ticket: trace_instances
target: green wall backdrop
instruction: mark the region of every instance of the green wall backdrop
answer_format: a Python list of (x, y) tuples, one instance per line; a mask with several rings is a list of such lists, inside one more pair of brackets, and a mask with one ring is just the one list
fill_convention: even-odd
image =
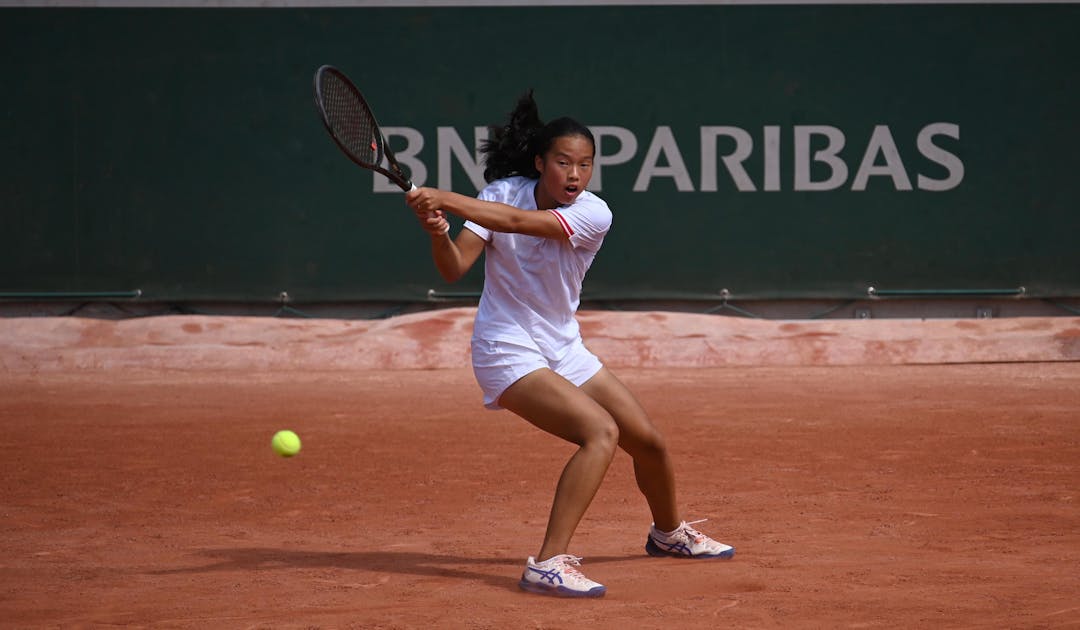
[(500, 121), (523, 89), (534, 88), (543, 116), (573, 115), (600, 131), (600, 190), (615, 212), (615, 225), (585, 284), (587, 298), (673, 298), (719, 294), (767, 299), (865, 296), (869, 285), (883, 289), (988, 290), (1024, 286), (1031, 296), (1080, 296), (1080, 158), (1080, 5), (874, 5), (240, 9), (0, 8), (0, 292), (142, 290), (144, 298), (164, 300), (273, 300), (285, 290), (297, 301), (423, 300), (429, 290), (476, 290), (483, 279), (477, 271), (456, 288), (444, 285), (431, 266), (426, 240), (397, 192), (378, 191), (372, 174), (352, 166), (329, 141), (313, 110), (310, 78), (324, 62), (342, 67), (366, 93), (395, 147), (424, 164), (419, 182), (475, 194), (475, 128)]

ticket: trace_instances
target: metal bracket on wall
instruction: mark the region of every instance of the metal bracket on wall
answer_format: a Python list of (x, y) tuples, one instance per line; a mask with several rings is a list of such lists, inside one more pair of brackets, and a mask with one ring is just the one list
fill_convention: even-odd
[(481, 297), (481, 293), (468, 291), (462, 292), (444, 292), (433, 289), (427, 289), (427, 301), (445, 301), (468, 300), (477, 300)]
[(137, 299), (142, 297), (141, 288), (130, 291), (50, 292), (0, 292), (0, 299), (25, 300), (103, 300), (126, 299)]
[(760, 319), (761, 316), (741, 308), (729, 303), (729, 299), (732, 295), (728, 288), (723, 288), (719, 293), (721, 303), (717, 306), (709, 309), (704, 312), (707, 314), (714, 314), (723, 310), (731, 310), (745, 317)]
[(1020, 286), (1015, 288), (995, 289), (880, 289), (870, 285), (867, 290), (867, 295), (871, 298), (900, 297), (936, 297), (940, 298), (951, 297), (989, 297), (994, 296), (1023, 298), (1026, 294), (1026, 287)]

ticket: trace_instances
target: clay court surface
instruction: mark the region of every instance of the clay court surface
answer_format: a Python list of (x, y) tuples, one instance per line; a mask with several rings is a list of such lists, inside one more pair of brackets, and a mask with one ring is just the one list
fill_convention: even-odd
[[(608, 597), (597, 601), (556, 600), (522, 593), (515, 587), (525, 557), (537, 551), (557, 475), (572, 449), (506, 412), (484, 411), (466, 360), (468, 310), (385, 323), (301, 322), (250, 318), (157, 318), (127, 322), (45, 319), (0, 319), (0, 423), (3, 555), (0, 559), (0, 627), (351, 628), (1080, 628), (1080, 320), (1073, 318), (979, 322), (750, 323), (723, 318), (681, 320), (672, 316), (582, 314), (586, 338), (640, 398), (664, 432), (674, 455), (686, 519), (738, 550), (730, 562), (649, 558), (642, 551), (650, 516), (635, 486), (628, 456), (619, 454), (572, 545), (587, 575), (608, 585)], [(269, 449), (270, 436), (279, 428), (293, 428), (304, 441), (300, 456), (282, 460)], [(999, 354), (969, 362), (977, 348), (993, 348)]]

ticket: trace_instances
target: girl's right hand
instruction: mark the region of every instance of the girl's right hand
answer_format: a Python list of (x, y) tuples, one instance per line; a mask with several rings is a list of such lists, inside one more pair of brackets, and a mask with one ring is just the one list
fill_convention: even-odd
[(438, 189), (420, 188), (406, 193), (406, 202), (413, 210), (424, 229), (434, 236), (446, 234), (450, 228), (445, 212), (438, 207)]

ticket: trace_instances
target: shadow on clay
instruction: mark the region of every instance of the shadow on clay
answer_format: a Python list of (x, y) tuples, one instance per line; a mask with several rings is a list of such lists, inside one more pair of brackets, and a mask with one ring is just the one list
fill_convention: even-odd
[[(202, 549), (197, 554), (215, 561), (208, 564), (151, 571), (150, 575), (172, 575), (205, 573), (219, 571), (244, 571), (282, 569), (334, 568), (479, 581), (493, 586), (516, 590), (516, 577), (524, 563), (522, 558), (459, 556), (407, 551), (379, 551), (339, 552), (292, 550), (276, 548), (249, 548)], [(626, 556), (591, 556), (585, 560), (590, 565), (612, 562), (651, 560), (646, 554)], [(497, 574), (484, 573), (474, 569), (481, 565), (499, 567)]]

